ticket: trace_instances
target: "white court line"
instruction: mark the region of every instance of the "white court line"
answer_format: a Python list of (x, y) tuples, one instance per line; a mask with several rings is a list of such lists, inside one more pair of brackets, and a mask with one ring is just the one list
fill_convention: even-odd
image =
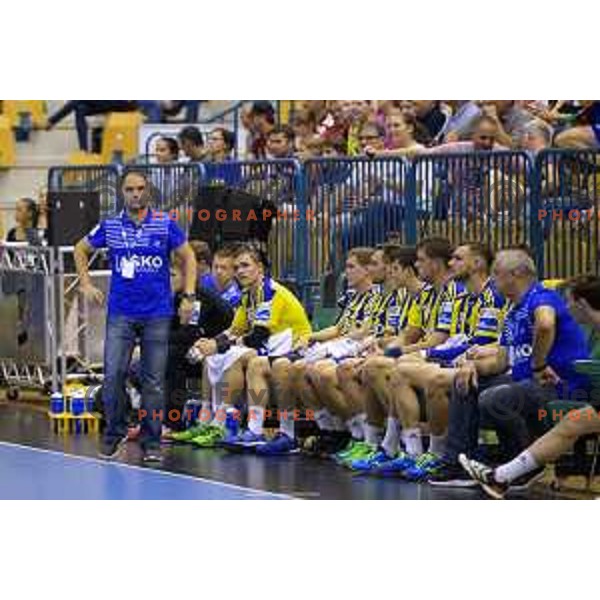
[(258, 489), (241, 486), (234, 484), (194, 476), (155, 469), (151, 469), (125, 463), (66, 453), (54, 450), (46, 449), (10, 442), (0, 441), (0, 446), (5, 446), (28, 450), (34, 452), (63, 456), (106, 466), (114, 466), (122, 468), (140, 471), (149, 474), (186, 479), (191, 481), (214, 485), (251, 493), (267, 495), (283, 499), (296, 499), (291, 496), (284, 494), (280, 494)]

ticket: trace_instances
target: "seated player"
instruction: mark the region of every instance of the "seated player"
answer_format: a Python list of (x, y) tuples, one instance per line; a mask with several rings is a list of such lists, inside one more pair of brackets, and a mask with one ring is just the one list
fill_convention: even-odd
[[(396, 410), (402, 415), (410, 414), (410, 407), (406, 407), (407, 386), (421, 393), (427, 390), (430, 382), (440, 377), (448, 380), (453, 377), (452, 371), (444, 367), (452, 366), (470, 348), (497, 344), (508, 305), (507, 301), (497, 291), (490, 277), (490, 272), (492, 257), (488, 249), (477, 243), (467, 243), (456, 248), (450, 262), (451, 271), (456, 281), (464, 282), (467, 290), (457, 296), (453, 307), (449, 340), (443, 344), (427, 351), (428, 362), (398, 362), (393, 379)], [(415, 458), (410, 455), (399, 458), (386, 466), (385, 450), (374, 453), (366, 463), (353, 466), (368, 470), (373, 468), (377, 471), (393, 472), (404, 464), (410, 465), (402, 474), (410, 480), (423, 480), (440, 464), (440, 458), (445, 452), (448, 406), (448, 397), (438, 393), (434, 395), (425, 394), (430, 435), (429, 451)]]
[[(517, 487), (522, 480), (526, 480), (537, 473), (543, 471), (545, 465), (554, 461), (571, 449), (580, 437), (592, 434), (600, 434), (600, 416), (596, 409), (586, 406), (568, 413), (560, 422), (511, 461), (494, 468), (468, 458), (463, 453), (459, 457), (459, 461), (466, 471), (485, 491), (491, 498), (502, 499), (512, 486)], [(569, 282), (569, 309), (579, 323), (592, 327), (594, 331), (593, 340), (592, 355), (595, 360), (600, 359), (600, 346), (597, 341), (600, 330), (600, 278), (596, 276), (582, 276)]]
[(231, 245), (227, 245), (216, 251), (212, 260), (211, 272), (202, 276), (201, 281), (201, 285), (205, 288), (210, 289), (215, 291), (234, 308), (239, 306), (242, 294), (239, 286), (235, 278), (235, 271), (234, 260), (236, 247)]
[[(335, 370), (336, 364), (332, 359), (330, 363), (326, 357), (339, 358), (356, 355), (362, 348), (361, 340), (367, 336), (371, 316), (378, 297), (372, 282), (371, 269), (372, 248), (354, 248), (349, 251), (346, 263), (346, 276), (351, 293), (345, 295), (347, 302), (334, 325), (314, 333), (295, 348), (295, 354), (277, 359), (272, 366), (263, 358), (252, 359), (248, 372), (248, 396), (262, 396), (263, 406), (270, 400), (269, 384), (276, 389), (275, 399), (282, 414), (290, 414), (297, 407), (313, 410), (319, 428), (330, 433), (327, 440), (338, 450), (346, 443), (348, 434), (342, 421), (332, 415), (322, 402), (317, 392), (318, 378), (328, 368)], [(280, 435), (269, 445), (260, 449), (258, 453), (284, 453), (295, 450), (293, 423), (288, 418), (280, 421)]]
[(588, 389), (589, 379), (575, 371), (574, 361), (589, 358), (588, 344), (584, 334), (571, 315), (563, 299), (555, 291), (547, 289), (537, 281), (537, 270), (531, 255), (522, 248), (511, 248), (498, 252), (493, 269), (494, 282), (500, 292), (514, 304), (506, 316), (498, 350), (492, 353), (482, 352), (488, 348), (479, 348), (455, 370), (454, 385), (449, 400), (448, 430), (446, 447), (441, 466), (426, 479), (433, 485), (459, 487), (476, 485), (467, 475), (458, 460), (460, 454), (471, 455), (478, 450), (478, 435), (480, 423), (484, 423), (486, 428), (497, 432), (501, 452), (509, 460), (518, 456), (538, 437), (546, 432), (546, 423), (539, 418), (539, 410), (546, 406), (547, 401), (559, 398), (568, 399)]
[[(404, 247), (396, 245), (384, 246), (384, 257), (386, 265), (386, 278), (382, 296), (373, 314), (371, 335), (376, 342), (361, 357), (344, 359), (337, 367), (337, 387), (332, 386), (330, 393), (339, 395), (338, 404), (345, 403), (348, 412), (346, 420), (352, 437), (347, 447), (336, 455), (336, 460), (341, 464), (348, 466), (365, 452), (369, 454), (381, 444), (384, 446), (390, 443), (390, 439), (382, 440), (383, 423), (368, 420), (366, 412), (367, 396), (373, 392), (362, 382), (361, 372), (368, 356), (382, 352), (388, 342), (398, 337), (407, 324), (409, 312), (414, 303), (418, 303), (427, 286), (417, 278), (415, 266), (416, 252), (415, 247)], [(389, 454), (395, 455), (395, 451)]]
[[(311, 333), (311, 326), (305, 311), (297, 298), (286, 288), (272, 279), (266, 271), (266, 260), (260, 250), (251, 244), (238, 247), (235, 256), (236, 277), (243, 290), (242, 301), (236, 312), (230, 329), (213, 339), (202, 339), (194, 344), (204, 358), (202, 421), (206, 421), (205, 414), (214, 416), (212, 423), (201, 426), (200, 434), (191, 441), (201, 447), (212, 447), (223, 441), (225, 434), (225, 414), (232, 409), (244, 390), (247, 365), (252, 358), (258, 355), (273, 357), (288, 354), (293, 346), (308, 338)], [(250, 412), (248, 422), (249, 428), (228, 441), (228, 445), (251, 447), (266, 443), (263, 433), (264, 407), (250, 396), (248, 400)], [(215, 401), (215, 407), (210, 402), (211, 395)]]
[[(404, 354), (402, 361), (410, 362), (415, 361), (423, 362), (419, 352), (438, 346), (448, 339), (451, 327), (453, 307), (457, 296), (463, 289), (462, 284), (452, 280), (449, 265), (452, 253), (452, 246), (448, 240), (441, 238), (430, 238), (421, 241), (417, 246), (417, 260), (415, 264), (420, 277), (429, 284), (420, 295), (419, 302), (414, 304), (409, 312), (407, 329), (397, 339), (388, 344), (386, 351), (387, 356), (377, 356), (368, 359), (363, 368), (363, 380), (370, 390), (368, 403), (379, 403), (386, 415), (393, 417), (396, 410), (403, 427), (400, 435), (409, 456), (419, 456), (422, 452), (420, 432), (417, 426), (419, 419), (419, 405), (415, 391), (396, 372), (400, 360), (392, 357)], [(406, 397), (400, 398), (394, 386), (404, 383), (402, 390)], [(355, 458), (356, 460), (365, 459), (364, 455)], [(379, 411), (371, 407), (372, 414)]]

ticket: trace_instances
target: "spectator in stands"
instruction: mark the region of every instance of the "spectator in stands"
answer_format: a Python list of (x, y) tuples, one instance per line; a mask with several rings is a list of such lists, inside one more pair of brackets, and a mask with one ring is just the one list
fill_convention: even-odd
[(414, 111), (417, 123), (420, 127), (416, 129), (415, 136), (418, 143), (428, 146), (435, 142), (439, 135), (442, 131), (449, 116), (442, 109), (440, 101), (418, 100), (413, 101)]
[(210, 132), (208, 139), (207, 159), (215, 163), (220, 163), (231, 159), (235, 144), (235, 135), (230, 131), (222, 127), (217, 127)]
[(588, 379), (576, 373), (573, 366), (575, 360), (588, 358), (589, 354), (584, 333), (569, 313), (564, 301), (556, 292), (544, 288), (537, 280), (537, 270), (531, 255), (521, 247), (498, 252), (492, 272), (498, 291), (515, 305), (507, 315), (499, 347), (476, 349), (455, 373), (454, 391), (450, 399), (448, 437), (443, 465), (430, 481), (442, 485), (468, 485), (470, 480), (457, 462), (459, 454), (473, 455), (477, 448), (480, 419), (497, 432), (503, 453), (512, 460), (523, 451), (535, 437), (543, 433), (544, 425), (538, 418), (538, 410), (544, 408), (546, 401), (562, 396), (566, 400), (577, 390), (587, 390)]
[(432, 154), (458, 153), (482, 151), (505, 150), (508, 148), (497, 143), (497, 139), (499, 134), (499, 127), (498, 120), (487, 115), (484, 115), (477, 118), (472, 124), (473, 132), (472, 131), (471, 141), (458, 141), (445, 143), (427, 150), (427, 153)]
[(387, 149), (379, 154), (411, 157), (423, 151), (425, 147), (414, 140), (415, 120), (408, 115), (404, 115), (399, 109), (395, 109), (389, 112), (385, 122), (387, 133)]
[(156, 141), (155, 148), (156, 163), (161, 164), (167, 164), (177, 162), (179, 155), (179, 145), (176, 139), (169, 137), (161, 137)]
[[(518, 484), (521, 478), (527, 479), (543, 470), (544, 465), (551, 463), (570, 450), (582, 435), (600, 434), (600, 414), (590, 406), (584, 406), (566, 414), (556, 426), (511, 461), (493, 469), (474, 460), (469, 460), (464, 454), (459, 457), (460, 462), (470, 476), (492, 497), (498, 499), (503, 498), (511, 486)], [(593, 352), (597, 360), (599, 348), (597, 342), (600, 335), (600, 278), (593, 276), (583, 276), (575, 279), (569, 283), (569, 307), (573, 316), (582, 324), (593, 328), (596, 342), (593, 348)]]
[[(61, 108), (48, 118), (46, 125), (46, 130), (50, 130), (72, 112), (74, 112), (79, 145), (80, 150), (87, 152), (89, 147), (87, 117), (98, 115), (104, 115), (111, 112), (125, 112), (134, 111), (141, 107), (139, 103), (144, 101), (126, 100), (69, 100)], [(159, 122), (155, 120), (156, 115), (152, 114), (152, 120), (155, 122)]]
[(316, 131), (316, 122), (312, 113), (306, 110), (293, 114), (291, 126), (294, 134), (294, 138), (295, 142), (294, 146), (296, 152), (301, 152), (305, 150), (309, 139), (313, 137)]
[(251, 149), (251, 156), (256, 159), (266, 159), (266, 146), (269, 133), (275, 128), (275, 111), (271, 103), (267, 101), (257, 101), (253, 103), (251, 111), (252, 125), (252, 130), (256, 133), (256, 137), (253, 139)]
[(496, 136), (499, 143), (509, 148), (517, 148), (523, 137), (525, 126), (535, 119), (536, 117), (520, 106), (513, 100), (495, 100), (493, 101), (484, 101), (482, 107), (483, 113), (496, 121), (498, 129), (497, 136)]
[(600, 101), (583, 101), (583, 110), (577, 117), (577, 123), (574, 127), (567, 129), (556, 136), (555, 144), (558, 148), (582, 150), (598, 149), (600, 146)]
[(290, 158), (294, 152), (294, 132), (290, 127), (284, 126), (276, 126), (267, 134), (266, 155), (268, 159), (281, 159)]
[(189, 158), (190, 162), (200, 162), (205, 159), (206, 151), (202, 134), (198, 128), (193, 126), (186, 126), (179, 133), (179, 140), (181, 148), (185, 155)]
[(525, 125), (523, 132), (523, 138), (519, 145), (522, 148), (533, 157), (541, 151), (550, 147), (552, 143), (552, 127), (539, 118)]
[(369, 157), (373, 157), (384, 152), (385, 146), (385, 130), (382, 126), (375, 122), (365, 122), (358, 131), (359, 153)]
[(474, 126), (478, 118), (483, 114), (480, 106), (475, 102), (471, 100), (460, 100), (458, 101), (447, 101), (453, 112), (446, 122), (443, 129), (440, 133), (440, 138), (442, 142), (451, 142), (469, 139), (472, 135)]
[(15, 218), (16, 226), (9, 230), (6, 237), (6, 242), (19, 242), (30, 241), (31, 237), (30, 231), (37, 229), (39, 213), (37, 204), (32, 198), (21, 198), (16, 202)]

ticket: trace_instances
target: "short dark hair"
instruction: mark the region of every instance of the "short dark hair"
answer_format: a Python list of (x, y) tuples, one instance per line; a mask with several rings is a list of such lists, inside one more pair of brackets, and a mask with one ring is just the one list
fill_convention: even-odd
[(289, 126), (281, 125), (277, 125), (268, 133), (268, 137), (275, 135), (284, 135), (289, 142), (293, 142), (295, 138), (294, 132)]
[(124, 184), (127, 177), (131, 175), (134, 175), (143, 179), (148, 184), (148, 174), (144, 171), (140, 169), (136, 169), (135, 167), (130, 169), (126, 169), (121, 176), (120, 181), (119, 187), (123, 187)]
[(260, 101), (255, 101), (252, 105), (251, 111), (252, 115), (258, 115), (263, 116), (271, 123), (275, 123), (275, 109), (269, 101), (262, 100)]
[(484, 123), (487, 122), (497, 127), (497, 121), (492, 117), (488, 115), (482, 114), (484, 115), (477, 116), (472, 122), (470, 128), (469, 128), (471, 132), (475, 132), (478, 127)]
[(397, 263), (404, 268), (409, 268), (416, 273), (415, 263), (416, 261), (416, 246), (405, 246), (394, 244), (386, 244), (383, 249), (385, 262), (390, 264)]
[(194, 240), (189, 242), (197, 261), (202, 261), (211, 264), (212, 260), (212, 255), (209, 244), (205, 242), (200, 240)]
[(228, 244), (223, 246), (216, 250), (214, 254), (214, 258), (218, 257), (225, 258), (234, 258), (236, 255), (239, 245), (239, 244)]
[(178, 136), (180, 141), (188, 141), (197, 146), (203, 146), (204, 142), (202, 134), (198, 128), (194, 126), (186, 126), (179, 132)]
[(480, 242), (474, 241), (467, 241), (458, 245), (461, 246), (466, 246), (472, 254), (477, 256), (483, 259), (488, 270), (490, 269), (495, 257), (493, 252), (490, 247), (486, 244)]
[(452, 255), (453, 250), (453, 246), (447, 238), (437, 237), (430, 237), (422, 240), (418, 243), (416, 249), (424, 251), (427, 256), (431, 259), (435, 259), (442, 260), (447, 265), (448, 265)]
[(600, 277), (588, 274), (576, 277), (568, 281), (566, 286), (570, 291), (575, 300), (582, 299), (586, 300), (592, 309), (596, 310), (600, 310)]
[(158, 139), (165, 142), (171, 154), (177, 157), (179, 154), (179, 145), (176, 139), (171, 137), (162, 136)]

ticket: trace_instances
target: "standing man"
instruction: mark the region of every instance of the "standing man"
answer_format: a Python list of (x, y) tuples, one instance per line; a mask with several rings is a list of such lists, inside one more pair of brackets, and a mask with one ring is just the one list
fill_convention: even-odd
[(108, 248), (112, 273), (105, 340), (103, 398), (105, 405), (106, 426), (101, 445), (100, 456), (109, 459), (116, 457), (126, 440), (127, 426), (124, 384), (134, 346), (138, 339), (141, 349), (141, 366), (142, 406), (146, 413), (141, 422), (141, 443), (144, 453), (144, 462), (161, 462), (160, 440), (165, 400), (165, 376), (171, 316), (173, 312), (173, 298), (170, 281), (170, 256), (172, 251), (182, 264), (184, 291), (179, 313), (183, 324), (190, 320), (195, 299), (196, 269), (194, 254), (178, 226), (170, 219), (153, 218), (149, 206), (148, 182), (144, 173), (131, 171), (123, 177), (122, 186), (125, 208), (117, 215), (104, 220), (75, 246), (75, 258), (82, 292), (87, 300), (102, 303), (104, 294), (92, 284), (88, 269), (88, 258), (91, 252), (102, 247)]

